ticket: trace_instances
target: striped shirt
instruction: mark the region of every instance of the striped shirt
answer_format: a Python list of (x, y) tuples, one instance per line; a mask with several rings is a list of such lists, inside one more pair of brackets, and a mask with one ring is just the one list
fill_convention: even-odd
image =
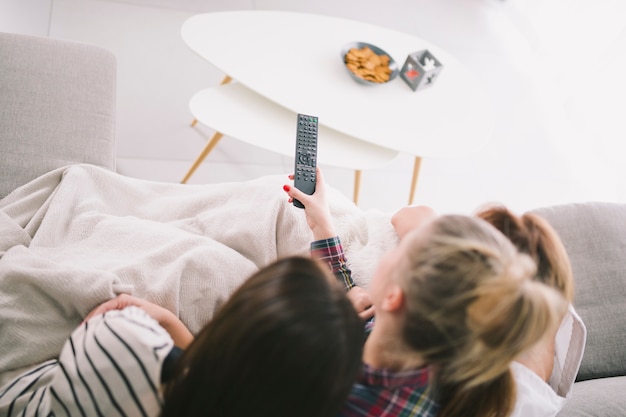
[(173, 347), (173, 341), (167, 332), (144, 311), (136, 307), (128, 307), (123, 310), (114, 310), (93, 318), (76, 329), (65, 344), (58, 360), (50, 360), (19, 376), (0, 389), (0, 416), (18, 416), (159, 416), (163, 400), (160, 388), (162, 365)]
[[(434, 417), (437, 413), (439, 408), (431, 388), (432, 382), (432, 374), (429, 367), (425, 367), (404, 371), (394, 371), (386, 369), (377, 369), (363, 363), (362, 372), (352, 389), (348, 399), (339, 413), (340, 417)], [(316, 241), (311, 244), (311, 257), (327, 262), (337, 279), (349, 289), (355, 286), (339, 238), (335, 237), (327, 239)], [(365, 331), (369, 334), (375, 321), (372, 319), (365, 323)]]

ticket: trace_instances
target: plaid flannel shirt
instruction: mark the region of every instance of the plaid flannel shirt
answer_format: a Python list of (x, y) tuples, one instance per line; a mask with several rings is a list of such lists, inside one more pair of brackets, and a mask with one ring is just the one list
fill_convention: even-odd
[(353, 387), (349, 396), (339, 413), (340, 417), (433, 417), (437, 415), (439, 405), (434, 401), (431, 389), (431, 374), (429, 366), (407, 371), (393, 371), (385, 369), (375, 369), (363, 363), (362, 373)]
[(326, 239), (315, 241), (311, 243), (311, 258), (318, 259), (327, 262), (331, 270), (338, 280), (345, 285), (348, 290), (355, 286), (355, 284), (351, 276), (351, 271), (347, 265), (342, 246), (338, 236)]
[[(348, 399), (339, 413), (341, 417), (435, 417), (439, 408), (431, 389), (431, 372), (429, 367), (424, 367), (412, 370), (398, 372), (385, 369), (375, 369), (364, 363), (362, 372), (352, 389)], [(311, 256), (326, 262), (338, 280), (344, 284), (348, 290), (355, 286), (339, 238), (335, 237), (311, 242)], [(365, 329), (368, 333), (374, 323), (372, 319), (365, 324)]]

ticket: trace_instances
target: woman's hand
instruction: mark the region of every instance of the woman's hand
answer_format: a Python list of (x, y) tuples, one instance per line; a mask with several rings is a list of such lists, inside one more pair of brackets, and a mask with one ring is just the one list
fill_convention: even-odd
[[(325, 184), (322, 173), (319, 167), (316, 170), (316, 191), (311, 195), (306, 194), (293, 186), (287, 185), (283, 187), (284, 191), (288, 194), (290, 204), (295, 199), (299, 200), (305, 207), (305, 213), (308, 226), (312, 231), (314, 236), (314, 240), (318, 240), (330, 238), (336, 235), (326, 196)], [(294, 180), (294, 174), (289, 175), (290, 180)]]
[(360, 318), (364, 320), (367, 320), (373, 317), (375, 314), (374, 306), (373, 305), (370, 294), (363, 288), (358, 286), (353, 286), (347, 293), (347, 297), (351, 302)]
[(176, 346), (182, 348), (186, 348), (193, 341), (193, 336), (183, 323), (170, 311), (165, 308), (145, 300), (125, 294), (122, 294), (101, 304), (95, 308), (85, 317), (84, 321), (87, 321), (93, 317), (114, 310), (122, 310), (130, 306), (135, 306), (142, 309), (162, 326), (171, 336)]
[(164, 314), (161, 310), (165, 310), (165, 309), (142, 299), (126, 294), (121, 294), (116, 297), (102, 303), (92, 310), (83, 320), (87, 321), (93, 317), (114, 310), (122, 310), (130, 306), (135, 306), (141, 308), (148, 313), (151, 317), (160, 322), (159, 317)]

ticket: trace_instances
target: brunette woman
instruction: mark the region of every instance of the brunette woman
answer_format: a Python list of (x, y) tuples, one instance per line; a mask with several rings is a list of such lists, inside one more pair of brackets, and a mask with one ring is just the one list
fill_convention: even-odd
[(320, 417), (334, 415), (345, 400), (360, 367), (363, 339), (362, 324), (345, 294), (324, 265), (310, 259), (294, 257), (280, 260), (256, 273), (239, 288), (195, 338), (172, 312), (151, 303), (124, 294), (97, 307), (72, 334), (58, 359), (47, 362), (15, 379), (0, 390), (0, 415), (12, 416), (59, 415), (106, 416), (252, 416), (303, 416)]

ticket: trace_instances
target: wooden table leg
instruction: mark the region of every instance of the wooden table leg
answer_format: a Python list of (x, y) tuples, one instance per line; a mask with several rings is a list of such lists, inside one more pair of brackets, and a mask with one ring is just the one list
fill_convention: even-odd
[[(223, 134), (217, 131), (211, 138), (205, 147), (200, 154), (196, 159), (180, 183), (185, 184), (199, 166), (213, 149), (217, 144), (223, 136)], [(220, 83), (220, 85), (228, 84), (233, 79), (227, 74)], [(191, 123), (191, 127), (195, 127), (198, 121), (195, 117)]]
[(361, 177), (362, 171), (360, 170), (355, 170), (353, 198), (354, 203), (358, 206), (358, 202), (360, 187)]
[(217, 144), (223, 136), (223, 134), (217, 131), (211, 138), (205, 147), (200, 154), (196, 159), (187, 173), (181, 182), (183, 184), (187, 182), (187, 181), (199, 166), (213, 149)]
[(415, 157), (415, 158), (413, 170), (413, 174), (412, 178), (411, 185), (409, 200), (408, 204), (411, 205), (413, 204), (414, 196), (420, 169), (422, 160), (421, 157)]
[[(233, 80), (232, 79), (229, 75), (226, 75), (222, 81), (221, 80), (220, 85), (223, 85), (228, 83)], [(191, 127), (195, 127), (198, 121), (195, 117), (191, 123)]]

